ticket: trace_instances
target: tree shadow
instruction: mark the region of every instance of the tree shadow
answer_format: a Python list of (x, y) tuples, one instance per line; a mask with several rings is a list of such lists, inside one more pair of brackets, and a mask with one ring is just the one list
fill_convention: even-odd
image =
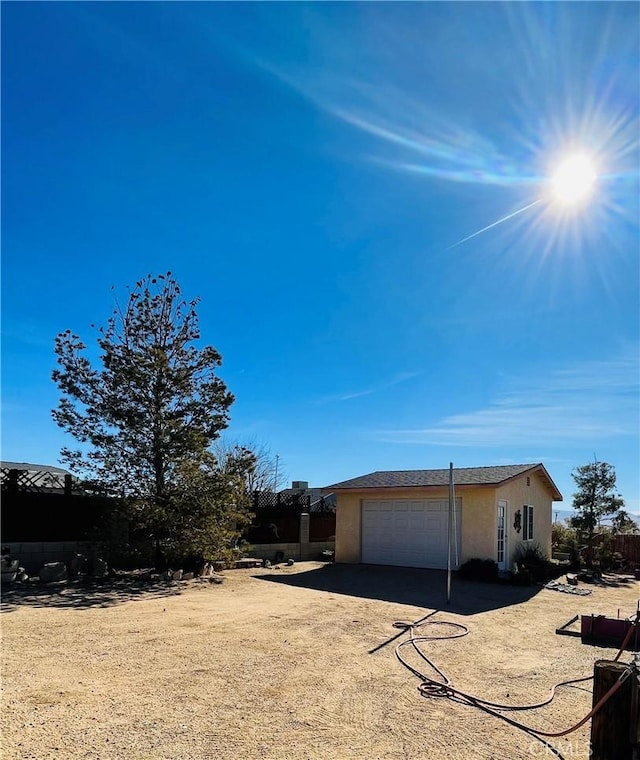
[(446, 610), (463, 615), (470, 615), (521, 603), (533, 597), (542, 589), (538, 586), (517, 587), (504, 583), (488, 583), (465, 581), (453, 575), (451, 590), (451, 604), (447, 603), (447, 576), (446, 571), (356, 564), (328, 564), (309, 570), (283, 575), (273, 573), (256, 575), (256, 579), (314, 590), (397, 603), (423, 608)]
[(635, 584), (636, 581), (635, 577), (624, 573), (603, 573), (600, 579), (596, 580), (593, 585), (600, 587), (611, 587), (618, 588), (629, 587)]
[(14, 611), (22, 607), (45, 607), (81, 609), (104, 608), (142, 599), (164, 598), (179, 595), (189, 586), (185, 583), (174, 581), (153, 582), (139, 576), (117, 576), (103, 579), (82, 578), (54, 583), (44, 583), (34, 581), (13, 585), (2, 589), (2, 603), (0, 611), (6, 613)]

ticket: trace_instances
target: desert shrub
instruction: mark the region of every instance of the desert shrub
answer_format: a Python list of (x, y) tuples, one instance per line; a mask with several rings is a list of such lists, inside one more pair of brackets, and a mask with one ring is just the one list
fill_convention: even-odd
[(564, 575), (571, 570), (571, 566), (569, 562), (552, 559), (548, 563), (546, 569), (546, 580), (557, 579)]
[(520, 566), (545, 566), (548, 562), (548, 557), (542, 547), (537, 543), (520, 544), (514, 554), (513, 561)]
[(572, 538), (568, 539), (564, 545), (560, 547), (560, 550), (569, 554), (569, 559), (572, 571), (576, 571), (579, 570), (582, 564), (581, 552), (584, 548), (579, 542), (576, 536)]
[(595, 539), (594, 541), (592, 561), (592, 564), (601, 570), (607, 570), (610, 566), (613, 549), (613, 540), (608, 532), (599, 536), (600, 540), (597, 545)]
[(550, 561), (545, 552), (540, 545), (536, 543), (530, 544), (521, 544), (514, 553), (513, 560), (517, 565), (520, 572), (524, 570), (528, 571), (534, 581), (541, 582), (558, 575), (558, 565)]
[(579, 539), (577, 531), (569, 525), (560, 523), (554, 523), (552, 527), (552, 546), (555, 551), (568, 554), (571, 570), (576, 571), (580, 569), (582, 563), (581, 552), (584, 548)]
[(576, 541), (576, 530), (565, 523), (554, 522), (552, 526), (552, 546), (554, 550), (563, 551), (565, 546)]
[(513, 573), (511, 576), (511, 583), (516, 586), (530, 586), (533, 579), (532, 574), (527, 568), (523, 568), (517, 573)]
[(615, 536), (609, 531), (605, 531), (602, 535), (600, 543), (595, 549), (594, 553), (595, 557), (595, 565), (601, 570), (618, 570), (624, 565), (624, 559), (621, 553), (614, 551), (615, 545)]
[(493, 560), (488, 559), (472, 558), (460, 566), (459, 571), (459, 576), (467, 580), (490, 582), (496, 582), (499, 576), (497, 563)]

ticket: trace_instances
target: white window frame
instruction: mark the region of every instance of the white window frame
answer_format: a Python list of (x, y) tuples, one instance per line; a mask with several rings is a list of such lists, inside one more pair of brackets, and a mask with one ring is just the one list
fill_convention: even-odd
[(523, 541), (530, 541), (534, 540), (534, 505), (523, 505)]
[[(497, 504), (497, 545), (496, 558), (499, 570), (507, 570), (507, 547), (508, 525), (508, 501), (500, 499)], [(500, 510), (503, 509), (502, 518), (502, 526), (500, 523)]]

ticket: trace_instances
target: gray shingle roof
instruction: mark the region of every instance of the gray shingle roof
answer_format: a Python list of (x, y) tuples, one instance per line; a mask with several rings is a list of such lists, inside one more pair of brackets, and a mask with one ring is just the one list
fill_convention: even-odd
[[(431, 470), (379, 471), (327, 486), (327, 490), (352, 489), (440, 486), (449, 485), (449, 469)], [(532, 464), (524, 464), (466, 468), (454, 468), (454, 481), (456, 485), (497, 485), (513, 477), (542, 466), (539, 462)]]
[(68, 470), (55, 466), (44, 464), (37, 464), (25, 462), (20, 462), (0, 461), (0, 468), (10, 469), (25, 470), (32, 472), (48, 472), (56, 474), (71, 474)]

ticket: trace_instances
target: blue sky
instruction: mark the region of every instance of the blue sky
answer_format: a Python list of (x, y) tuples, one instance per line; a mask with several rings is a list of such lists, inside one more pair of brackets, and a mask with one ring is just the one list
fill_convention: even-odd
[[(375, 470), (544, 462), (570, 507), (573, 468), (596, 457), (616, 465), (619, 489), (633, 511), (639, 512), (639, 386), (639, 7), (630, 3), (426, 3), (422, 4), (82, 3), (3, 3), (2, 11), (2, 459), (56, 464), (60, 447), (70, 443), (50, 418), (59, 394), (51, 381), (54, 336), (68, 328), (93, 341), (90, 323), (105, 323), (117, 293), (144, 275), (172, 270), (187, 296), (199, 296), (202, 337), (223, 354), (222, 376), (236, 397), (228, 438), (267, 446), (290, 477), (320, 486)], [(549, 175), (565, 155), (579, 150), (592, 156), (599, 175), (591, 198), (579, 208), (561, 207), (549, 199)], [(465, 238), (532, 203), (532, 207), (462, 243)]]

